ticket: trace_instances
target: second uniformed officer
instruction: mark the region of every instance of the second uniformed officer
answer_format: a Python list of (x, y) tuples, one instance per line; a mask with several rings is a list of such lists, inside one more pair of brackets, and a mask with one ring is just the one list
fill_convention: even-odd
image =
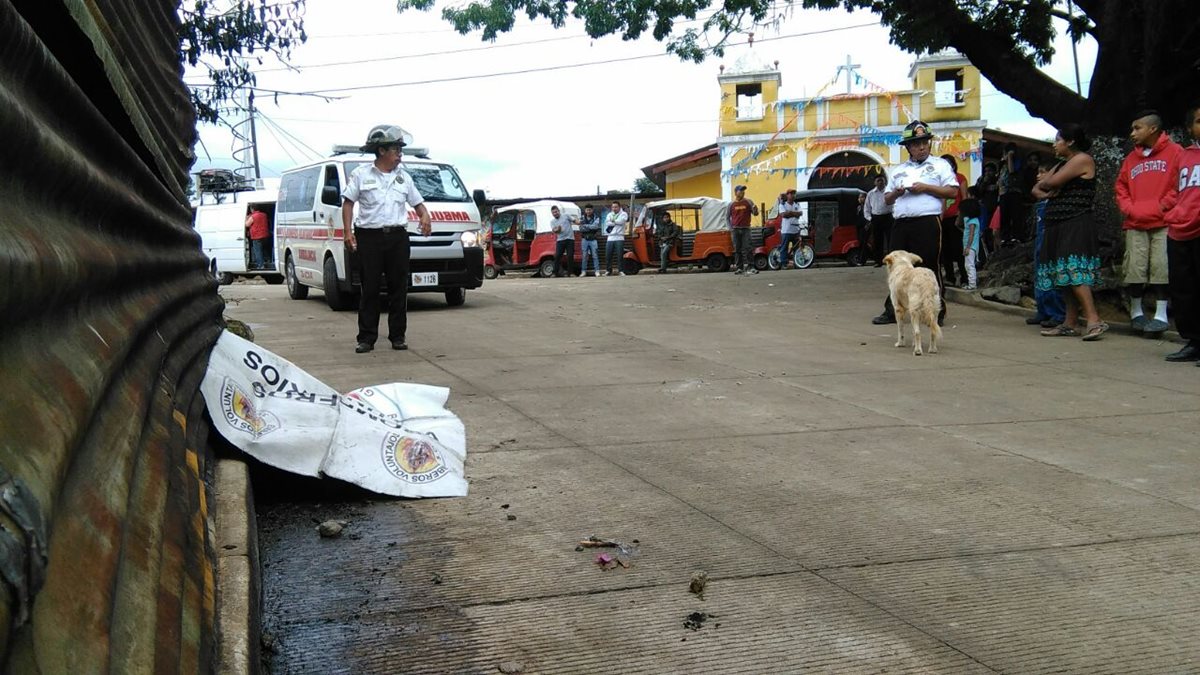
[[(410, 244), (408, 228), (408, 206), (413, 207), (419, 219), (420, 234), (427, 237), (432, 232), (430, 215), (409, 174), (400, 167), (402, 150), (411, 137), (398, 126), (380, 125), (371, 130), (362, 151), (375, 154), (374, 163), (361, 165), (350, 174), (343, 192), (342, 218), (346, 244), (350, 251), (357, 252), (362, 274), (356, 353), (371, 352), (377, 339), (380, 309), (381, 275), (386, 277), (388, 296), (388, 338), (393, 349), (406, 350), (406, 306), (410, 264)], [(356, 202), (359, 208), (357, 223), (353, 222)]]

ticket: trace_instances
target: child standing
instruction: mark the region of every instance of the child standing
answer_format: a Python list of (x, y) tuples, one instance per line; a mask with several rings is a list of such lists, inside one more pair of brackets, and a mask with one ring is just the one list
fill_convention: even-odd
[[(1053, 290), (1041, 290), (1035, 288), (1036, 314), (1025, 320), (1027, 324), (1050, 328), (1062, 324), (1065, 318), (1065, 309), (1061, 295)], [(1035, 267), (1044, 243), (1045, 235), (1045, 225), (1044, 216), (1048, 200), (1042, 199), (1036, 203), (1036, 222), (1034, 254)], [(1038, 168), (1037, 182), (1041, 182), (1050, 172), (1053, 168), (1053, 160), (1047, 159), (1041, 162)]]
[(1200, 361), (1200, 106), (1191, 109), (1188, 114), (1188, 128), (1195, 142), (1175, 156), (1169, 175), (1174, 178), (1162, 205), (1169, 208), (1164, 218), (1168, 227), (1168, 263), (1170, 307), (1178, 332), (1187, 342), (1183, 348), (1165, 357), (1168, 362)]
[(967, 197), (959, 205), (959, 216), (961, 221), (963, 237), (963, 255), (966, 278), (965, 290), (975, 290), (977, 286), (977, 263), (981, 233), (981, 205), (977, 197), (977, 192), (975, 186), (967, 187)]

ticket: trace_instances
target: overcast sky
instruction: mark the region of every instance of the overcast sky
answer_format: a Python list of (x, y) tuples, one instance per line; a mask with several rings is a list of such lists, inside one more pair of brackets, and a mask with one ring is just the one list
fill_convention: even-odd
[[(259, 89), (325, 93), (337, 100), (258, 93), (257, 143), (263, 176), (277, 176), (290, 166), (326, 155), (333, 144), (361, 144), (372, 125), (397, 123), (414, 135), (416, 145), (431, 148), (432, 158), (456, 164), (469, 188), (483, 188), (493, 198), (579, 194), (630, 189), (644, 166), (716, 141), (719, 98), (718, 67), (731, 64), (749, 47), (737, 46), (701, 64), (683, 63), (650, 37), (626, 43), (617, 36), (592, 40), (571, 20), (561, 29), (519, 18), (516, 28), (493, 43), (482, 42), (478, 34), (459, 36), (435, 11), (396, 13), (394, 0), (307, 0), (305, 19), (308, 41), (292, 53), (293, 72), (274, 62), (257, 67)], [(775, 29), (757, 29), (753, 48), (768, 63), (778, 59), (785, 99), (814, 94), (833, 77), (837, 66), (851, 56), (866, 79), (895, 91), (911, 87), (906, 75), (915, 56), (892, 46), (874, 14), (864, 12), (796, 10)], [(982, 92), (984, 116), (991, 127), (1041, 138), (1052, 137), (1053, 128), (1028, 114), (1024, 107), (986, 83)], [(222, 126), (201, 125), (195, 170), (211, 167), (232, 168), (233, 136)], [(1047, 72), (1059, 81), (1075, 86), (1069, 39), (1063, 35)], [(1095, 43), (1088, 40), (1078, 47), (1085, 94), (1095, 58)], [(204, 82), (203, 77), (191, 71), (184, 78), (189, 83)]]

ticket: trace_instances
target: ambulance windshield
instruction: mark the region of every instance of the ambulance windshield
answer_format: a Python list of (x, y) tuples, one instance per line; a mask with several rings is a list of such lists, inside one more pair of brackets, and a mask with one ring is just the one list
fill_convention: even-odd
[[(454, 168), (448, 165), (416, 163), (405, 163), (401, 166), (413, 179), (418, 191), (427, 202), (472, 202), (471, 197)], [(345, 168), (347, 175), (365, 162), (354, 161), (346, 163)]]

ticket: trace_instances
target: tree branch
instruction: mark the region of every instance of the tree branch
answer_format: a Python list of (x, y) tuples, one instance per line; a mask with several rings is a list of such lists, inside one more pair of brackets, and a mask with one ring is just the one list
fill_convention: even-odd
[(1084, 118), (1086, 99), (1042, 72), (1032, 60), (1015, 49), (1010, 36), (997, 34), (979, 26), (967, 13), (957, 9), (953, 0), (947, 0), (939, 16), (939, 21), (943, 22), (949, 43), (960, 51), (1001, 91), (1022, 102), (1030, 113), (1056, 125)]

